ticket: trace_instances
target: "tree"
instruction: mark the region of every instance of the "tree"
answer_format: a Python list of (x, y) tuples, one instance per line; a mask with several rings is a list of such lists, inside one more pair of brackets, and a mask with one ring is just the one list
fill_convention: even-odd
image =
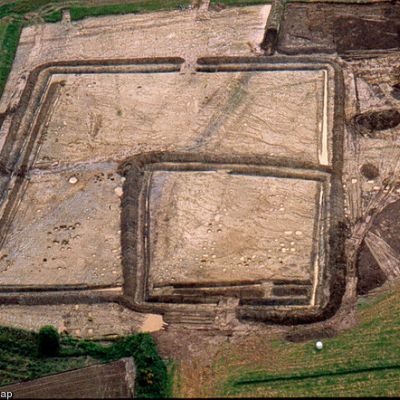
[(60, 338), (59, 334), (53, 326), (49, 325), (41, 328), (39, 332), (38, 339), (38, 351), (41, 356), (55, 356), (59, 354), (60, 346)]

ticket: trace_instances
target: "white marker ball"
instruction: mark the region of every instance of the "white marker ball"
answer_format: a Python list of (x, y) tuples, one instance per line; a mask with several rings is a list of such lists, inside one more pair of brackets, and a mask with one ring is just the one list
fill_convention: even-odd
[(323, 343), (321, 341), (317, 341), (315, 345), (316, 349), (318, 350), (322, 350), (323, 346)]

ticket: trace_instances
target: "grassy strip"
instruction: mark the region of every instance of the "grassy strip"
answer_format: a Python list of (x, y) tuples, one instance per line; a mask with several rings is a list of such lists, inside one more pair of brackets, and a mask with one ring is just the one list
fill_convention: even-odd
[(8, 25), (8, 23), (0, 21), (0, 43), (3, 43), (3, 41), (6, 31), (6, 29)]
[(1, 6), (0, 7), (0, 19), (8, 15), (15, 15), (22, 16), (27, 13), (35, 11), (39, 8), (52, 3), (59, 3), (63, 0), (20, 0)]
[(211, 4), (219, 4), (227, 6), (243, 6), (258, 5), (271, 4), (273, 0), (211, 0)]
[(34, 379), (51, 374), (58, 373), (77, 368), (81, 368), (99, 362), (110, 362), (125, 357), (134, 357), (137, 371), (135, 393), (136, 397), (165, 397), (169, 388), (167, 370), (166, 366), (158, 354), (154, 341), (149, 334), (141, 334), (131, 335), (116, 341), (110, 345), (105, 345), (85, 340), (79, 340), (69, 336), (62, 336), (60, 356), (44, 358), (39, 356), (37, 349), (37, 333), (3, 327), (0, 327), (0, 385), (4, 385), (22, 381)]
[(149, 1), (143, 1), (134, 3), (122, 4), (107, 5), (91, 7), (73, 6), (70, 8), (71, 20), (75, 21), (92, 16), (98, 16), (133, 13), (148, 12), (163, 10), (170, 10), (191, 5), (191, 0), (151, 0)]
[(17, 49), (22, 28), (22, 21), (11, 21), (7, 26), (4, 31), (3, 40), (0, 47), (0, 98), (2, 94), (7, 81), (8, 76), (11, 70), (13, 62)]
[(176, 364), (173, 360), (169, 360), (167, 363), (167, 382), (165, 392), (165, 397), (170, 398), (174, 397), (174, 385), (176, 373)]
[(62, 11), (60, 10), (56, 10), (49, 14), (44, 16), (43, 19), (46, 23), (53, 23), (60, 22), (62, 19)]

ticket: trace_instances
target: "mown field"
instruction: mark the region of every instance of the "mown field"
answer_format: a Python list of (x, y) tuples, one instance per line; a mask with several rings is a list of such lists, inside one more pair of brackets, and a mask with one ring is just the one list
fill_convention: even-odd
[[(277, 337), (250, 337), (239, 343), (229, 343), (220, 348), (207, 375), (210, 379), (197, 395), (208, 396), (243, 396), (247, 397), (312, 396), (338, 397), (343, 396), (400, 396), (400, 285), (386, 293), (369, 299), (358, 305), (357, 314), (358, 326), (331, 339), (323, 339), (324, 347), (320, 352), (316, 350), (314, 341), (303, 343), (292, 343)], [(181, 370), (176, 378), (180, 383), (180, 388), (176, 388), (175, 395), (185, 395), (188, 389), (185, 382), (185, 372)]]
[(149, 334), (141, 334), (131, 335), (120, 339), (108, 345), (103, 345), (96, 342), (81, 340), (65, 335), (61, 336), (61, 348), (59, 354), (55, 357), (42, 357), (38, 350), (38, 333), (4, 327), (0, 327), (0, 386), (33, 379), (43, 376), (83, 367), (101, 362), (110, 362), (125, 357), (134, 357), (137, 372), (135, 392), (137, 397), (163, 397), (168, 396), (169, 384), (166, 366), (158, 354), (154, 341)]

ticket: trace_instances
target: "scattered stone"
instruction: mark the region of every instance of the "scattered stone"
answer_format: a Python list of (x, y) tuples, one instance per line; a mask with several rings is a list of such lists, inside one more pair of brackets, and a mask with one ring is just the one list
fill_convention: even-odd
[(71, 176), (73, 177), (70, 177), (69, 182), (71, 184), (75, 184), (79, 181), (78, 180), (75, 176)]

